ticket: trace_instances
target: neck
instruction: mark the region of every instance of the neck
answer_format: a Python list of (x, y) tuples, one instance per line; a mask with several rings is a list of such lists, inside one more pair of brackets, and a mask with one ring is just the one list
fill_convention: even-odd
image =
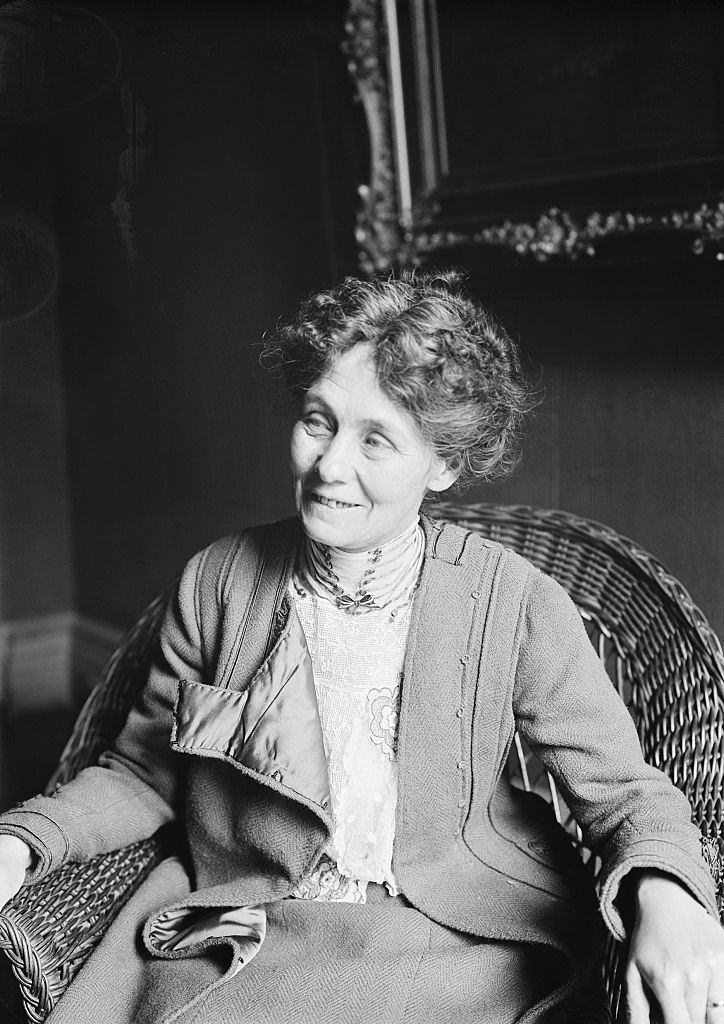
[(396, 537), (382, 545), (366, 551), (347, 551), (320, 543), (307, 538), (303, 550), (297, 575), (302, 589), (311, 591), (316, 595), (335, 602), (338, 606), (355, 614), (370, 610), (386, 608), (394, 609), (409, 601), (418, 579), (424, 553), (424, 534), (417, 518)]

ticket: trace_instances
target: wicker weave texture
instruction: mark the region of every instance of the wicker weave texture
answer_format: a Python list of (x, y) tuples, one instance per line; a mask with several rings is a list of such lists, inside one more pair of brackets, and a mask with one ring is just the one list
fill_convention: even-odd
[(29, 1021), (41, 1024), (100, 940), (111, 921), (161, 858), (163, 846), (160, 839), (153, 838), (83, 863), (68, 864), (36, 885), (25, 887), (0, 915), (0, 946), (9, 958), (21, 991), (23, 1002)]
[(136, 695), (145, 684), (161, 624), (176, 585), (175, 581), (148, 605), (139, 619), (126, 635), (116, 651), (109, 660), (79, 715), (71, 735), (63, 751), (58, 765), (46, 786), (46, 793), (51, 793), (59, 786), (71, 780), (83, 768), (96, 762), (101, 753), (110, 747), (124, 725)]

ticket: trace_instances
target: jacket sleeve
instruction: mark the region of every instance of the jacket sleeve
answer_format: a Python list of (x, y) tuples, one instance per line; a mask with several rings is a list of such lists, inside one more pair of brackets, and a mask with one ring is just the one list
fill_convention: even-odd
[(199, 615), (199, 576), (204, 557), (202, 552), (188, 563), (165, 617), (147, 684), (138, 697), (114, 746), (99, 759), (99, 764), (82, 770), (75, 779), (58, 789), (52, 797), (37, 796), (0, 815), (0, 833), (13, 834), (26, 841), (36, 856), (26, 881), (35, 882), (68, 860), (81, 861), (145, 838), (176, 816), (179, 806), (181, 758), (170, 750), (170, 737), (179, 678), (200, 681), (204, 674)]
[(590, 642), (577, 609), (563, 588), (549, 577), (535, 569), (523, 615), (521, 643), (514, 688), (514, 715), (521, 735), (555, 779), (590, 848), (601, 857), (602, 867), (597, 882), (600, 907), (607, 926), (618, 939), (625, 938), (625, 927), (616, 901), (622, 880), (633, 868), (655, 868), (673, 876), (718, 919), (714, 883), (702, 856), (700, 831), (692, 822), (692, 810), (686, 798), (663, 773), (644, 762), (635, 726)]

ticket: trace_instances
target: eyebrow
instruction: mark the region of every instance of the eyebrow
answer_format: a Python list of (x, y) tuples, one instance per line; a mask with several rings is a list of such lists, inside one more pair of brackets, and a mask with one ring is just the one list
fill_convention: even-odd
[[(400, 430), (384, 420), (366, 419), (361, 421), (361, 426), (367, 430), (376, 430), (391, 435), (392, 438), (400, 438)], [(334, 415), (334, 411), (330, 405), (322, 395), (313, 393), (314, 384), (306, 393), (304, 397), (305, 401), (315, 402), (321, 406), (329, 413)]]
[(365, 429), (387, 433), (396, 436), (400, 433), (390, 424), (384, 421), (369, 419), (362, 421), (362, 424)]

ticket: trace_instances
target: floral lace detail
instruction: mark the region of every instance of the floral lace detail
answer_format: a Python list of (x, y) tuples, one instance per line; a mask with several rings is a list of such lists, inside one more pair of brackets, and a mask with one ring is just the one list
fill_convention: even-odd
[(370, 717), (370, 730), (372, 742), (380, 746), (387, 758), (391, 760), (396, 759), (399, 712), (400, 690), (399, 685), (393, 690), (387, 687), (370, 689), (367, 697)]
[(292, 591), (311, 657), (330, 782), (331, 809), (334, 825), (325, 853), (336, 865), (342, 877), (385, 884), (391, 893), (397, 894), (392, 865), (397, 795), (397, 735), (403, 663), (411, 610), (409, 603), (394, 618), (385, 610), (373, 610), (354, 617), (317, 595)]
[(346, 876), (341, 873), (336, 863), (327, 854), (323, 854), (315, 867), (297, 886), (291, 895), (296, 898), (331, 902), (362, 903), (366, 902), (366, 883)]

